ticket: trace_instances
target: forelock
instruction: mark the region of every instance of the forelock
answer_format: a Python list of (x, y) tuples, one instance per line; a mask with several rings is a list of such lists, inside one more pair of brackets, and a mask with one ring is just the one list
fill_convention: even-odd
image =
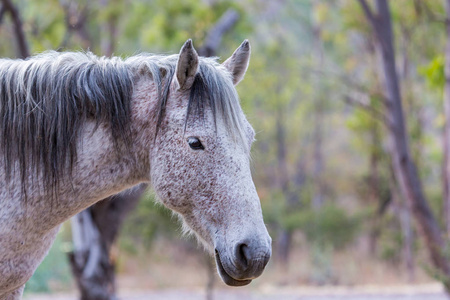
[(244, 116), (241, 109), (238, 95), (232, 81), (231, 75), (224, 67), (217, 63), (216, 58), (202, 58), (199, 65), (199, 70), (195, 77), (194, 82), (190, 91), (185, 124), (185, 128), (190, 118), (205, 119), (205, 110), (208, 106), (212, 111), (214, 123), (216, 130), (219, 123), (219, 119), (223, 120), (226, 131), (234, 138), (235, 142), (242, 144), (245, 147), (247, 147), (245, 128)]

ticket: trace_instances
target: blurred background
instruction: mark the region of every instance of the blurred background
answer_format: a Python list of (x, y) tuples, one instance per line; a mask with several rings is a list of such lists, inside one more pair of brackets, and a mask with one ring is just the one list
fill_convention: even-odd
[[(242, 107), (257, 133), (252, 152), (253, 177), (261, 200), (265, 221), (273, 240), (273, 256), (263, 275), (249, 286), (240, 289), (226, 287), (219, 278), (212, 261), (192, 238), (181, 236), (180, 223), (163, 207), (155, 204), (151, 190), (118, 197), (100, 203), (64, 225), (48, 256), (25, 287), (25, 299), (77, 299), (80, 292), (89, 300), (89, 288), (83, 292), (83, 263), (89, 256), (89, 245), (100, 243), (104, 257), (98, 264), (100, 279), (90, 280), (111, 297), (116, 294), (125, 299), (294, 299), (298, 296), (326, 299), (337, 294), (360, 299), (358, 295), (370, 295), (388, 299), (392, 295), (417, 295), (418, 299), (445, 299), (445, 287), (450, 287), (450, 238), (449, 154), (450, 84), (450, 47), (446, 48), (448, 16), (445, 0), (356, 1), (296, 0), (80, 0), (0, 0), (0, 57), (22, 58), (50, 49), (61, 51), (91, 51), (98, 55), (127, 57), (141, 52), (168, 54), (177, 53), (184, 42), (191, 37), (200, 54), (227, 59), (244, 39), (249, 39), (253, 50), (246, 78), (238, 86)], [(90, 230), (98, 233), (93, 242), (80, 227), (80, 218), (90, 220)]]

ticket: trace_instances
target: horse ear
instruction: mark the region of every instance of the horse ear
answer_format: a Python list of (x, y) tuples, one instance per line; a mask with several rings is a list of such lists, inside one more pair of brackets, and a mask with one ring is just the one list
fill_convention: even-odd
[(197, 72), (198, 66), (198, 55), (192, 44), (192, 40), (188, 39), (183, 46), (180, 51), (176, 69), (176, 78), (180, 89), (190, 89), (194, 81)]
[(251, 48), (248, 40), (246, 39), (235, 51), (230, 58), (227, 59), (222, 65), (232, 74), (233, 84), (236, 85), (242, 80), (247, 70), (249, 63)]

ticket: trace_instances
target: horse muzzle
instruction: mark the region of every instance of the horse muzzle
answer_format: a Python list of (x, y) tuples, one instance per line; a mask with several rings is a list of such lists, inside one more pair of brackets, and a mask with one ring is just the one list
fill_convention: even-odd
[(215, 250), (215, 258), (218, 271), (220, 276), (225, 283), (230, 286), (242, 286), (247, 285), (254, 279), (261, 275), (271, 256), (271, 240), (269, 236), (267, 239), (256, 240), (246, 239), (241, 242), (235, 244), (231, 249), (231, 251), (221, 250), (218, 246)]

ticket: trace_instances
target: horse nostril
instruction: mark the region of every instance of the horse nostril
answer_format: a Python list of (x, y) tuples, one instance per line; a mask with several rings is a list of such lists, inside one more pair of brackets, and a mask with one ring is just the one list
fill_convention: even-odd
[(249, 248), (247, 244), (243, 243), (239, 244), (238, 244), (235, 249), (235, 254), (237, 261), (243, 268), (247, 268), (248, 264), (249, 254)]

